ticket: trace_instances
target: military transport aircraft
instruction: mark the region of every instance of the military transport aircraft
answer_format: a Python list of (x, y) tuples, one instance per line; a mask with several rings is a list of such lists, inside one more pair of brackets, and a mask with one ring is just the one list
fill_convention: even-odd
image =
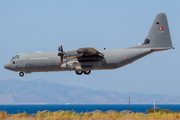
[(121, 67), (131, 63), (149, 54), (157, 51), (168, 50), (173, 48), (172, 45), (169, 29), (166, 16), (164, 13), (158, 13), (144, 42), (144, 43), (139, 45), (125, 48), (115, 49), (111, 49), (109, 50), (105, 49), (101, 50), (97, 50), (91, 47), (79, 48), (78, 50), (74, 50), (64, 51), (62, 45), (58, 47), (58, 51), (52, 52), (33, 52), (18, 54), (13, 57), (10, 62), (6, 63), (5, 62), (4, 68), (14, 71), (19, 72), (20, 77), (24, 76), (24, 73), (40, 72), (57, 71), (75, 71), (76, 75), (80, 75), (83, 73), (87, 75), (91, 73), (91, 70), (96, 70), (113, 69)]

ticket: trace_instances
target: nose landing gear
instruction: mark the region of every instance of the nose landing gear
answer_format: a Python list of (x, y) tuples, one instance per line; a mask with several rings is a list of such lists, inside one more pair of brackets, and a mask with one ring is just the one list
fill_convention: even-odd
[(20, 77), (23, 77), (25, 75), (23, 74), (25, 73), (21, 72), (19, 73)]

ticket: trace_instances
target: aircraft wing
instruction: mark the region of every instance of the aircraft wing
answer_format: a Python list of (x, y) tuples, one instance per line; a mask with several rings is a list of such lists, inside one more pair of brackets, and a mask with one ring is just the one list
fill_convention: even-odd
[(87, 56), (98, 55), (104, 56), (104, 55), (95, 49), (94, 48), (90, 48), (86, 47), (87, 48), (79, 48), (77, 51), (78, 55), (79, 54), (83, 53), (83, 56)]
[(83, 48), (79, 48), (77, 51), (78, 54), (74, 56), (66, 57), (67, 60), (69, 60), (80, 57), (87, 56), (104, 56), (104, 55), (95, 49), (90, 47), (87, 47)]

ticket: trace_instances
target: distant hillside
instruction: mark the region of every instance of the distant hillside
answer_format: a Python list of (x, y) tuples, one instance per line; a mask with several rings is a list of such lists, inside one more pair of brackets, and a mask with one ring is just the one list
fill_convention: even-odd
[(138, 93), (123, 93), (102, 91), (93, 90), (81, 87), (67, 86), (60, 84), (43, 80), (24, 81), (12, 80), (2, 80), (4, 81), (0, 81), (0, 104), (64, 104), (68, 103), (73, 104), (128, 104), (128, 96), (132, 97), (131, 98), (131, 103), (134, 104), (152, 104), (155, 99), (156, 103), (160, 103), (165, 104), (170, 103), (179, 104), (180, 102), (180, 97), (178, 96), (155, 95), (142, 94)]

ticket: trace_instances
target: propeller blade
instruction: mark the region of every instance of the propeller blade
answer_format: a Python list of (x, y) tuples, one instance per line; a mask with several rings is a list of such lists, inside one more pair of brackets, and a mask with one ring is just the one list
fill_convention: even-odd
[(58, 46), (58, 51), (60, 51), (60, 46)]
[(62, 60), (61, 59), (61, 55), (60, 57), (60, 67), (61, 69)]
[(61, 43), (61, 52), (63, 52), (63, 47)]
[(58, 47), (58, 51), (59, 51), (57, 55), (60, 56), (60, 69), (63, 61), (64, 54), (62, 44), (59, 46)]
[(63, 54), (61, 57), (61, 65), (63, 61)]

